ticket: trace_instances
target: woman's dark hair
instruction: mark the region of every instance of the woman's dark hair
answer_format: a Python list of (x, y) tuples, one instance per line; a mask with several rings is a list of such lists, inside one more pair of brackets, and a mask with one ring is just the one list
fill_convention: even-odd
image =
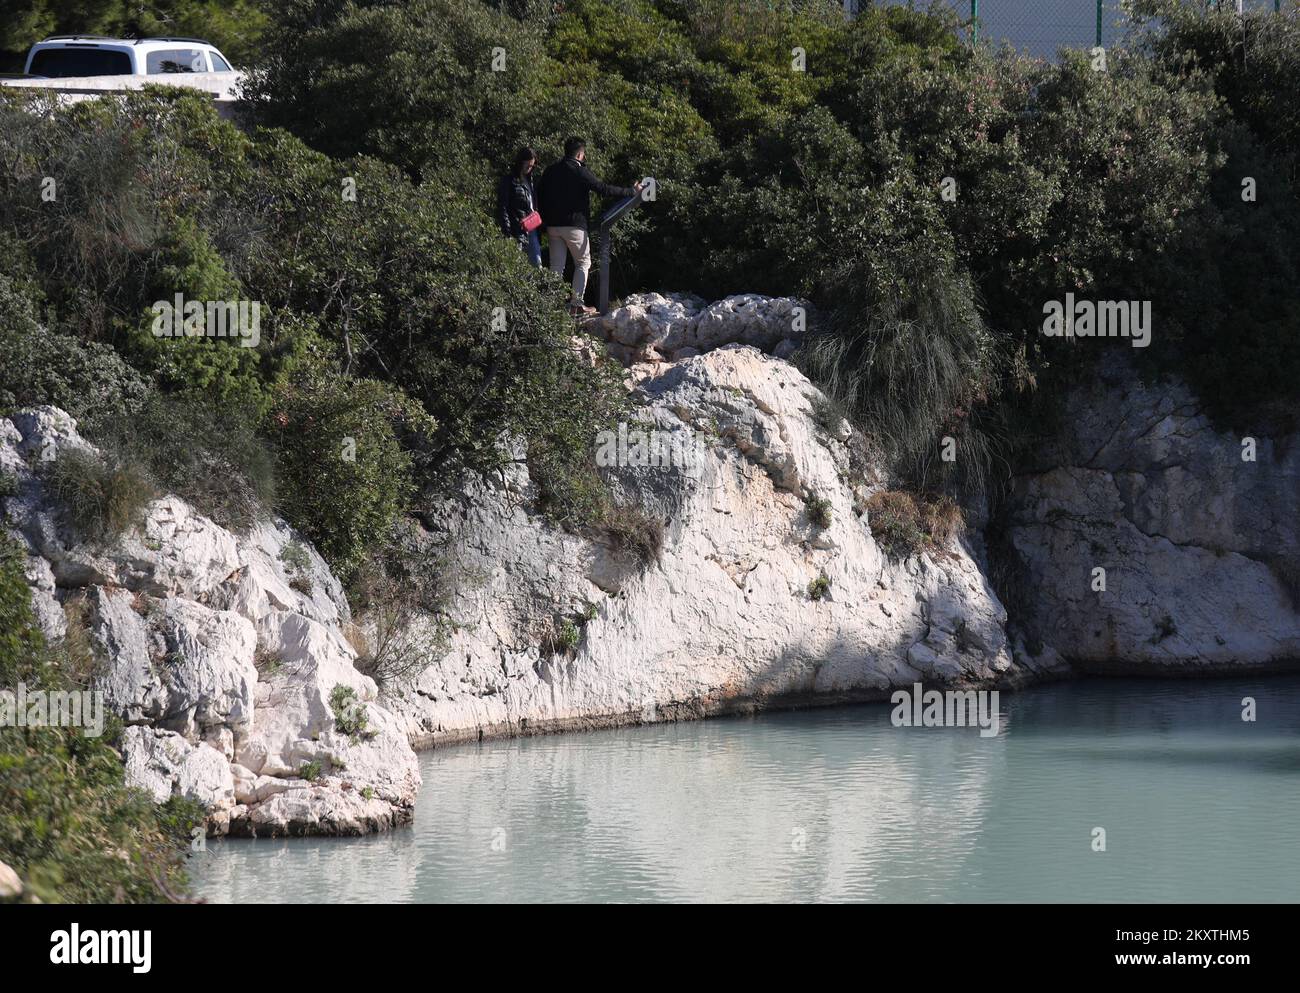
[(522, 177), (524, 165), (529, 161), (536, 160), (537, 157), (535, 152), (531, 147), (525, 146), (519, 149), (515, 155), (513, 167), (513, 175)]

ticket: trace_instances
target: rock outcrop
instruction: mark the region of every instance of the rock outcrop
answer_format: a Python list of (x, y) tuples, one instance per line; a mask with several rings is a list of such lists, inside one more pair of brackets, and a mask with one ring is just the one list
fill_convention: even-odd
[[(420, 781), (415, 757), (397, 720), (376, 703), (378, 687), (352, 665), (356, 654), (343, 634), (350, 617), (342, 589), (321, 558), (283, 522), (268, 519), (241, 536), (218, 526), (172, 495), (150, 502), (140, 524), (106, 546), (82, 540), (45, 489), (41, 466), (67, 449), (92, 450), (65, 412), (39, 407), (0, 421), (0, 469), (16, 481), (15, 493), (3, 502), (8, 528), (26, 545), (35, 612), (48, 637), (59, 638), (67, 632), (66, 605), (79, 605), (100, 665), (91, 687), (126, 725), (121, 740), (128, 781), (149, 790), (160, 802), (175, 794), (192, 797), (208, 807), (211, 832), (265, 835), (317, 833), (352, 834), (387, 828), (409, 820)], [(349, 706), (350, 735), (338, 732), (339, 708)]]
[(1017, 479), (1007, 535), (1023, 570), (1024, 603), (1015, 605), (1031, 637), (1091, 671), (1174, 673), (1276, 667), (1300, 658), (1300, 438), (1292, 437), (1246, 439), (1216, 430), (1190, 391), (1178, 382), (1144, 386), (1127, 366), (1115, 362), (1096, 382), (1073, 393), (1066, 403), (1064, 430), (1038, 453), (1037, 466)]
[(775, 298), (752, 294), (735, 295), (710, 303), (690, 294), (647, 293), (630, 295), (616, 309), (586, 321), (583, 329), (605, 341), (610, 354), (626, 365), (683, 360), (731, 344), (747, 344), (782, 359), (794, 353), (812, 317), (811, 303), (794, 298)]
[(522, 467), (497, 488), (476, 480), (423, 517), (436, 528), (428, 538), (455, 567), (449, 650), (414, 681), (386, 696), (383, 703), (403, 717), (414, 740), (425, 744), (490, 734), (521, 733), (724, 713), (771, 705), (875, 699), (915, 682), (989, 685), (1017, 678), (1004, 633), (1005, 613), (970, 553), (960, 545), (902, 561), (890, 561), (871, 535), (865, 498), (883, 485), (859, 435), (829, 410), (818, 390), (794, 367), (749, 346), (729, 345), (669, 365), (639, 367), (638, 392), (645, 402), (636, 419), (608, 439), (608, 474), (636, 524), (644, 516), (664, 523), (661, 551), (645, 562), (612, 535), (567, 535), (530, 510), (533, 485)]

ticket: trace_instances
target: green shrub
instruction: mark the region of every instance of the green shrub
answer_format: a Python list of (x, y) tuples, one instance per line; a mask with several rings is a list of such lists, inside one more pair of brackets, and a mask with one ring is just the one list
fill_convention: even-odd
[(1131, 0), (1139, 25), (1146, 29), (1138, 36), (1144, 50), (1185, 81), (1199, 74), (1207, 74), (1233, 114), (1285, 163), (1294, 182), (1300, 162), (1300, 103), (1294, 97), (1295, 56), (1300, 50), (1300, 25), (1290, 16), (1277, 17), (1262, 5), (1238, 15), (1232, 4), (1205, 5), (1206, 10), (1170, 0)]
[(833, 514), (831, 502), (817, 494), (809, 494), (805, 500), (805, 508), (809, 519), (817, 528), (824, 529), (830, 527), (833, 521)]
[(31, 613), (31, 592), (25, 577), (26, 553), (18, 543), (4, 534), (0, 534), (0, 687), (13, 687), (22, 677), (44, 644)]
[(819, 601), (825, 598), (829, 594), (831, 587), (831, 580), (823, 573), (810, 582), (807, 591), (810, 598), (815, 601)]
[(298, 769), (298, 777), (308, 782), (317, 782), (321, 778), (323, 770), (321, 762), (313, 760), (306, 762)]
[(543, 622), (539, 648), (543, 655), (557, 655), (570, 656), (580, 646), (582, 634), (580, 628), (572, 619), (566, 618), (555, 619), (551, 618)]
[(430, 434), (432, 425), (420, 409), (397, 390), (377, 381), (345, 379), (314, 373), (277, 391), (269, 421), (269, 433), (276, 445), (280, 477), (279, 508), (306, 536), (344, 578), (360, 565), (368, 545), (389, 532), (413, 495), (412, 458), (399, 441), (398, 430)]
[(149, 503), (157, 494), (149, 478), (135, 465), (118, 461), (89, 451), (64, 446), (54, 459), (42, 468), (45, 488), (63, 510), (80, 538), (94, 542), (110, 543), (140, 522)]
[[(29, 896), (47, 903), (155, 902), (188, 893), (184, 856), (191, 831), (201, 822), (202, 814), (193, 803), (174, 802), (159, 808), (145, 792), (124, 787), (121, 759), (112, 746), (120, 725), (111, 720), (103, 737), (88, 737), (78, 728), (0, 728), (0, 860), (17, 871)], [(0, 686), (11, 687), (21, 681), (31, 690), (69, 690), (78, 688), (58, 667), (58, 653), (49, 652), (31, 614), (29, 591), (22, 569), (24, 555), (11, 540), (0, 538)]]
[(310, 567), (311, 561), (308, 552), (300, 542), (295, 540), (287, 543), (280, 552), (279, 557), (284, 564), (291, 569), (298, 572), (306, 572)]
[(338, 683), (331, 692), (330, 704), (335, 720), (335, 729), (341, 733), (353, 738), (364, 735), (368, 728), (368, 719), (366, 708), (358, 698), (355, 689)]
[(0, 404), (0, 415), (28, 406), (52, 405), (63, 409), (78, 420), (84, 431), (103, 421), (138, 414), (149, 388), (146, 379), (129, 366), (112, 348), (101, 344), (82, 342), (71, 336), (49, 331), (37, 321), (33, 304), (8, 277), (0, 275)]

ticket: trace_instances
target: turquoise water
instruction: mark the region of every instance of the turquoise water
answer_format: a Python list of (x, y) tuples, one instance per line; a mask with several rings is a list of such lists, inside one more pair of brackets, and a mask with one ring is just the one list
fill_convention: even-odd
[[(1300, 901), (1300, 677), (1241, 681), (1092, 680), (1001, 695), (1002, 728), (997, 738), (981, 738), (976, 728), (893, 728), (888, 705), (870, 705), (453, 746), (421, 755), (423, 785), (413, 827), (366, 839), (215, 840), (192, 863), (201, 894), (217, 902), (668, 901)], [(1258, 721), (1242, 722), (1242, 700), (1257, 700)], [(1105, 852), (1092, 850), (1095, 827), (1105, 828)]]

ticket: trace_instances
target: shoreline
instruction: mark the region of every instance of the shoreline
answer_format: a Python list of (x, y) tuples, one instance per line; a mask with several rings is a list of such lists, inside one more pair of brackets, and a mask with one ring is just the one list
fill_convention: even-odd
[[(657, 720), (643, 720), (640, 710), (537, 721), (504, 722), (486, 726), (409, 736), (410, 745), (417, 753), (461, 745), (513, 738), (537, 737), (682, 722), (889, 702), (890, 696), (900, 688), (896, 686), (881, 690), (853, 690), (830, 693), (804, 693), (703, 699), (686, 703), (656, 705)], [(1167, 671), (1154, 667), (1112, 663), (1070, 663), (1068, 670), (1040, 674), (1023, 670), (1014, 677), (986, 687), (966, 684), (942, 687), (946, 689), (988, 689), (1013, 693), (1057, 683), (1123, 679), (1148, 681), (1204, 679), (1218, 681), (1236, 678), (1300, 676), (1300, 658), (1245, 666), (1235, 663), (1216, 663)], [(942, 688), (927, 684), (926, 689)]]

